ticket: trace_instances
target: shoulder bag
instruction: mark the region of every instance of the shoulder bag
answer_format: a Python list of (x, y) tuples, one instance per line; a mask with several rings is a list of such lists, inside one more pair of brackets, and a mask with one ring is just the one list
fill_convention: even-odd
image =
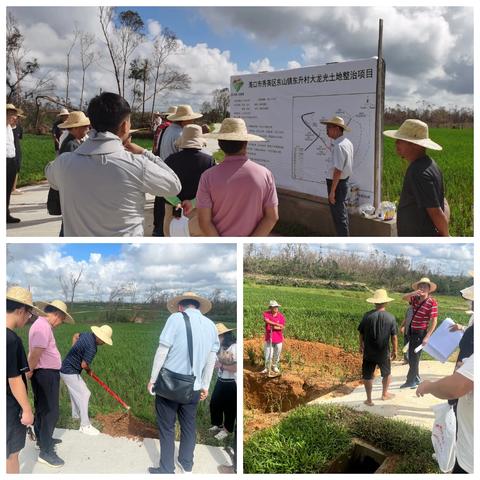
[[(153, 388), (155, 394), (177, 403), (186, 404), (191, 402), (193, 397), (195, 377), (193, 374), (187, 375), (174, 372), (162, 366)], [(181, 312), (184, 318), (186, 328), (188, 347), (188, 352), (190, 363), (192, 373), (193, 371), (193, 345), (190, 321), (188, 316), (185, 312)]]

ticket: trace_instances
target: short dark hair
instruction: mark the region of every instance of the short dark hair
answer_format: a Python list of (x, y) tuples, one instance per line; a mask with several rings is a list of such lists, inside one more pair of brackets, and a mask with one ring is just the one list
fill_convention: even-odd
[(197, 300), (191, 299), (185, 299), (183, 300), (182, 300), (177, 304), (183, 307), (193, 306), (199, 310), (200, 304)]
[(48, 305), (42, 310), (46, 313), (63, 313), (62, 311), (55, 307), (51, 305)]
[(240, 141), (224, 140), (220, 140), (219, 138), (218, 142), (220, 149), (225, 153), (229, 155), (235, 154), (242, 150), (244, 146), (249, 142), (245, 141)]
[(27, 307), (26, 305), (19, 302), (13, 300), (7, 299), (6, 302), (6, 309), (7, 313), (13, 313), (15, 310), (20, 309), (24, 307), (26, 308)]
[(229, 331), (223, 334), (222, 345), (225, 349), (228, 349), (231, 345), (236, 343), (236, 340), (234, 335), (232, 331)]
[(129, 104), (124, 98), (117, 94), (109, 92), (103, 92), (103, 93), (95, 97), (90, 101), (87, 112), (92, 128), (99, 132), (103, 132), (108, 131), (116, 134), (121, 124), (131, 112), (131, 109)]

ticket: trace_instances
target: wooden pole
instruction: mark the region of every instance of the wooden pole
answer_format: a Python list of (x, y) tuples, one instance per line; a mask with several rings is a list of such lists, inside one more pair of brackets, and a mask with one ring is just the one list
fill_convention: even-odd
[(375, 138), (374, 179), (374, 205), (376, 209), (381, 201), (381, 188), (383, 168), (383, 137), (385, 96), (385, 65), (383, 59), (383, 19), (379, 19), (378, 51), (377, 56), (377, 75), (376, 98)]

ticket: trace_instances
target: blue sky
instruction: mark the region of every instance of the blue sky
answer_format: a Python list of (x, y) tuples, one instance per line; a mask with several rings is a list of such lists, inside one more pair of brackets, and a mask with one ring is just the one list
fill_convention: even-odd
[(122, 248), (122, 244), (111, 244), (107, 243), (91, 244), (80, 244), (66, 243), (61, 246), (61, 252), (66, 256), (70, 256), (77, 262), (82, 260), (89, 261), (91, 253), (96, 253), (100, 254), (104, 257), (111, 257), (118, 256)]

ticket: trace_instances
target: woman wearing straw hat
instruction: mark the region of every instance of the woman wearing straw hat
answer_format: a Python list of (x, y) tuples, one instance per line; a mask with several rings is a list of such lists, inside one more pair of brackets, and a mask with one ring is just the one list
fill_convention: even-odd
[(112, 346), (112, 328), (106, 324), (100, 327), (94, 326), (91, 327), (91, 332), (78, 333), (73, 336), (71, 349), (63, 360), (60, 376), (67, 387), (70, 396), (72, 407), (72, 418), (80, 418), (80, 427), (79, 431), (87, 435), (97, 435), (100, 433), (91, 423), (88, 413), (89, 401), (91, 393), (81, 376), (82, 369), (89, 372), (91, 364), (97, 352), (97, 346), (106, 344)]
[(345, 202), (348, 191), (348, 179), (352, 175), (354, 150), (353, 145), (349, 139), (343, 136), (345, 131), (350, 131), (342, 117), (335, 116), (330, 119), (319, 123), (326, 124), (327, 136), (333, 140), (333, 147), (331, 153), (331, 162), (332, 166), (326, 180), (329, 205), (337, 236), (349, 236), (349, 226), (348, 213)]
[(7, 375), (6, 398), (6, 442), (7, 448), (6, 473), (19, 473), (19, 452), (24, 448), (26, 439), (26, 428), (34, 423), (33, 413), (28, 399), (26, 374), (29, 370), (27, 358), (21, 338), (13, 331), (18, 328), (23, 328), (33, 314), (38, 315), (45, 315), (45, 313), (33, 305), (31, 292), (19, 286), (14, 286), (7, 291), (6, 298), (6, 365)]
[(210, 402), (210, 414), (212, 427), (208, 430), (216, 433), (215, 438), (222, 441), (228, 434), (234, 432), (236, 416), (236, 387), (237, 357), (236, 340), (232, 332), (236, 329), (229, 329), (222, 323), (217, 323), (216, 326), (220, 343), (220, 349), (217, 355), (217, 360), (215, 366), (218, 370), (217, 381)]
[[(359, 333), (360, 351), (363, 355), (362, 370), (362, 376), (367, 397), (364, 403), (368, 406), (373, 406), (374, 404), (371, 397), (375, 370), (377, 366), (380, 368), (382, 379), (382, 400), (389, 400), (395, 396), (387, 391), (391, 382), (391, 360), (395, 359), (397, 355), (397, 323), (395, 317), (390, 313), (386, 311), (386, 305), (394, 300), (388, 296), (386, 289), (377, 289), (372, 297), (366, 299), (367, 302), (375, 305), (375, 309), (370, 311), (365, 314), (358, 328)], [(390, 354), (390, 341), (392, 345), (392, 351)]]
[(164, 236), (170, 236), (171, 222), (176, 222), (178, 219), (173, 219), (174, 209), (180, 205), (174, 205), (179, 199), (185, 208), (184, 212), (189, 219), (188, 228), (190, 236), (201, 236), (202, 232), (199, 226), (196, 207), (194, 207), (196, 194), (201, 176), (207, 170), (215, 165), (215, 163), (211, 155), (205, 153), (201, 150), (205, 145), (205, 141), (202, 135), (202, 130), (200, 126), (192, 124), (184, 126), (182, 133), (177, 142), (180, 151), (171, 155), (165, 160), (165, 164), (169, 166), (177, 175), (183, 188), (175, 199), (166, 198), (167, 202), (165, 206), (165, 214), (163, 226)]
[(283, 344), (283, 331), (285, 327), (285, 317), (279, 310), (280, 304), (275, 300), (271, 300), (269, 303), (269, 309), (263, 312), (263, 318), (265, 325), (265, 342), (264, 346), (265, 358), (265, 367), (261, 374), (270, 373), (270, 370), (277, 374), (280, 372), (278, 367)]
[(205, 236), (268, 236), (278, 220), (278, 201), (274, 177), (268, 169), (248, 159), (247, 154), (248, 141), (257, 142), (266, 141), (261, 137), (248, 133), (244, 120), (239, 118), (225, 118), (222, 123), (218, 133), (207, 133), (205, 137), (218, 139), (219, 146), (226, 155), (222, 163), (207, 171), (202, 175), (197, 193), (197, 205), (200, 226)]
[(409, 164), (405, 175), (397, 213), (397, 231), (399, 236), (448, 236), (448, 215), (447, 206), (444, 194), (444, 186), (442, 173), (435, 161), (426, 154), (426, 149), (437, 150), (442, 150), (441, 146), (429, 139), (428, 124), (416, 119), (406, 119), (398, 130), (389, 130), (382, 132), (385, 136), (396, 139), (396, 150), (398, 155), (406, 160)]
[(408, 354), (409, 368), (406, 381), (400, 388), (415, 388), (420, 383), (419, 368), (419, 364), (423, 346), (426, 345), (437, 324), (438, 310), (438, 302), (430, 295), (436, 290), (437, 285), (428, 278), (423, 276), (419, 281), (412, 284), (413, 292), (408, 293), (402, 297), (405, 300), (413, 307), (413, 313), (408, 332), (409, 342)]

